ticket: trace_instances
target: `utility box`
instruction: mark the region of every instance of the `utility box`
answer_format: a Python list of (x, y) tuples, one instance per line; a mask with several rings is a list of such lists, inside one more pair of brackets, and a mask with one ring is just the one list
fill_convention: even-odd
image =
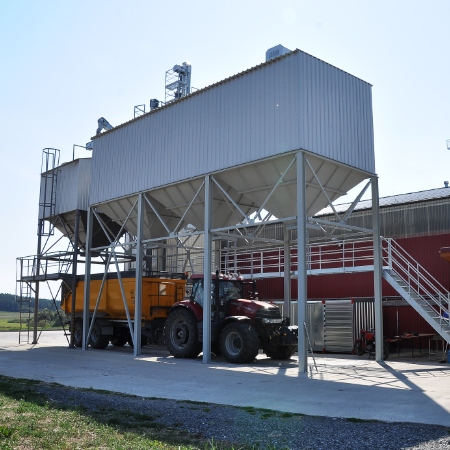
[[(327, 299), (325, 300), (312, 300), (307, 302), (307, 327), (312, 349), (314, 351), (321, 352), (352, 353), (355, 340), (359, 333), (360, 328), (369, 329), (374, 328), (374, 305), (373, 300), (365, 299)], [(298, 324), (298, 302), (291, 302), (290, 323), (294, 325)], [(283, 302), (276, 302), (282, 312), (282, 316), (286, 316), (283, 312)]]

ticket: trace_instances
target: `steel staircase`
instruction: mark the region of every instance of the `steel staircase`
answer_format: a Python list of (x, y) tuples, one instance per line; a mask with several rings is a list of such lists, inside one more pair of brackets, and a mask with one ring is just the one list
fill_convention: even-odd
[(383, 277), (427, 322), (446, 342), (450, 344), (449, 304), (450, 298), (450, 293), (397, 243), (392, 239), (388, 239), (382, 238)]

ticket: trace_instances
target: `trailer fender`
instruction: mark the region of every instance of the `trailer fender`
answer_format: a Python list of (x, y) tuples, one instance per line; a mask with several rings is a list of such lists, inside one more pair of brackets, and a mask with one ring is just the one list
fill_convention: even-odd
[(104, 320), (97, 320), (99, 319), (95, 320), (98, 322), (101, 328), (101, 334), (104, 335), (113, 335), (114, 333), (113, 329), (113, 325), (111, 322)]

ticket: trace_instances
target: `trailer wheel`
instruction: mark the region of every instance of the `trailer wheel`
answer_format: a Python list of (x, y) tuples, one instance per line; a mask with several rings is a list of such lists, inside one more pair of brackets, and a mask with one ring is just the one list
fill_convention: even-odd
[(77, 347), (82, 347), (83, 326), (82, 321), (80, 320), (76, 320), (73, 327), (73, 338), (74, 346)]
[(297, 345), (274, 345), (265, 349), (264, 351), (269, 358), (280, 360), (287, 360), (291, 358), (291, 357), (298, 349)]
[(125, 338), (121, 336), (117, 336), (119, 337), (114, 337), (110, 339), (110, 341), (113, 346), (117, 346), (120, 347), (125, 345), (127, 341), (126, 338)]
[(222, 352), (220, 346), (220, 342), (211, 342), (211, 349), (212, 353), (213, 353), (217, 356), (221, 356), (222, 354)]
[(226, 360), (233, 363), (249, 363), (255, 359), (259, 350), (259, 338), (255, 329), (247, 323), (239, 322), (232, 322), (225, 327), (220, 336), (220, 347)]
[(364, 352), (362, 345), (360, 340), (357, 340), (354, 345), (353, 352), (355, 354), (359, 356), (362, 356)]
[(107, 347), (110, 339), (109, 336), (103, 335), (101, 333), (101, 326), (99, 322), (95, 321), (93, 326), (92, 329), (90, 337), (90, 344), (92, 348), (97, 349), (103, 349)]
[(167, 337), (167, 348), (172, 355), (177, 358), (194, 358), (198, 356), (201, 351), (202, 346), (198, 339), (197, 321), (190, 311), (183, 309), (178, 309), (169, 314), (165, 327), (165, 333)]
[(387, 344), (385, 343), (383, 347), (383, 360), (387, 360), (390, 354), (389, 344)]
[[(141, 334), (141, 347), (143, 347), (148, 344), (148, 341), (146, 336)], [(129, 341), (126, 341), (130, 347), (134, 348), (133, 340), (131, 337), (127, 340)]]

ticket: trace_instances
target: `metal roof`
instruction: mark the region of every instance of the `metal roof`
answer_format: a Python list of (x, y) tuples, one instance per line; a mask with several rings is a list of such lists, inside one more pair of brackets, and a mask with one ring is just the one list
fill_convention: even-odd
[[(393, 206), (410, 204), (418, 202), (423, 202), (441, 199), (450, 197), (450, 188), (443, 187), (429, 190), (383, 197), (379, 199), (380, 208)], [(354, 211), (360, 211), (370, 209), (372, 208), (372, 199), (360, 201), (355, 208)], [(339, 213), (345, 212), (351, 204), (350, 202), (334, 205), (335, 210)], [(332, 208), (328, 206), (319, 212), (316, 216), (329, 215), (333, 214)]]

